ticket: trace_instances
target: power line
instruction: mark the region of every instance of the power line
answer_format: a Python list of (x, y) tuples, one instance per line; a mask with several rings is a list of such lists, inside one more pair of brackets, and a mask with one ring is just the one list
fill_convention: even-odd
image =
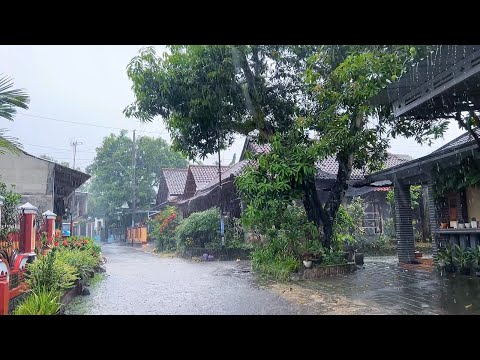
[[(44, 119), (54, 121), (67, 123), (79, 125), (90, 126), (100, 128), (119, 130), (128, 130), (132, 131), (132, 130), (124, 128), (113, 127), (100, 125), (89, 123), (85, 123), (66, 120), (59, 119), (48, 117), (42, 116), (23, 113), (17, 113), (21, 115), (27, 116)], [(138, 132), (155, 134), (162, 135), (168, 134), (168, 132), (162, 132), (142, 131), (138, 131)]]

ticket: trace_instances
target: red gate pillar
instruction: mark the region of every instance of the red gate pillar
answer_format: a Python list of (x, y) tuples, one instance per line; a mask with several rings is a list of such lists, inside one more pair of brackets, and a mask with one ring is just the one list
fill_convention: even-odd
[(0, 258), (0, 315), (8, 315), (9, 292), (9, 267), (7, 262)]
[(49, 210), (42, 214), (42, 216), (46, 218), (46, 224), (48, 244), (50, 245), (52, 243), (55, 231), (55, 224), (56, 214)]
[(25, 238), (19, 240), (24, 242), (24, 250), (27, 255), (31, 256), (35, 256), (35, 236), (36, 216), (38, 209), (34, 206), (28, 202), (18, 207), (18, 211), (24, 213), (24, 222), (25, 228), (23, 233)]

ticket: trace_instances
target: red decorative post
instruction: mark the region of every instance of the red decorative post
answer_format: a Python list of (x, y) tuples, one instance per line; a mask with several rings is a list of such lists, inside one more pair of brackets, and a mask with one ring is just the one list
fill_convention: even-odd
[(46, 229), (48, 242), (49, 246), (52, 243), (55, 231), (55, 224), (56, 214), (49, 210), (42, 214), (46, 219)]
[(18, 207), (18, 211), (24, 213), (24, 222), (25, 226), (24, 235), (24, 239), (20, 239), (24, 244), (25, 254), (31, 257), (36, 257), (35, 250), (35, 236), (36, 216), (39, 209), (28, 202)]
[(8, 315), (9, 292), (9, 267), (7, 263), (2, 259), (0, 259), (0, 315)]

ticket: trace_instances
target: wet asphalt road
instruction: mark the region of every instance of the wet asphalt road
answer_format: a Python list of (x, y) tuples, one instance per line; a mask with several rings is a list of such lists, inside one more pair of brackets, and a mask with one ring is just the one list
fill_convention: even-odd
[(107, 277), (91, 288), (91, 295), (78, 297), (66, 308), (66, 314), (191, 314), (205, 315), (218, 314), (224, 315), (263, 314), (307, 314), (306, 310), (285, 300), (256, 282), (254, 276), (250, 271), (249, 262), (194, 262), (177, 258), (164, 258), (124, 246), (106, 245), (102, 247), (103, 255), (107, 257)]

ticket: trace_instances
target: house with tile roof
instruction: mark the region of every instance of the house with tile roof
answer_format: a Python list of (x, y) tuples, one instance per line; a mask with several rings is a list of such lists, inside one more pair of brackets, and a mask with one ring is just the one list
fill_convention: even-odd
[(188, 168), (162, 168), (161, 170), (156, 201), (156, 206), (160, 208), (164, 205), (174, 202), (183, 196), (187, 179)]
[(235, 177), (241, 174), (248, 162), (243, 160), (231, 166), (222, 167), (224, 170), (221, 175), (221, 192), (220, 189), (220, 181), (217, 169), (217, 174), (207, 183), (202, 184), (200, 188), (191, 196), (186, 196), (177, 203), (187, 215), (193, 212), (206, 210), (220, 205), (220, 200), (223, 209), (225, 213), (232, 217), (240, 218), (241, 209), (241, 200), (235, 187), (234, 183)]

